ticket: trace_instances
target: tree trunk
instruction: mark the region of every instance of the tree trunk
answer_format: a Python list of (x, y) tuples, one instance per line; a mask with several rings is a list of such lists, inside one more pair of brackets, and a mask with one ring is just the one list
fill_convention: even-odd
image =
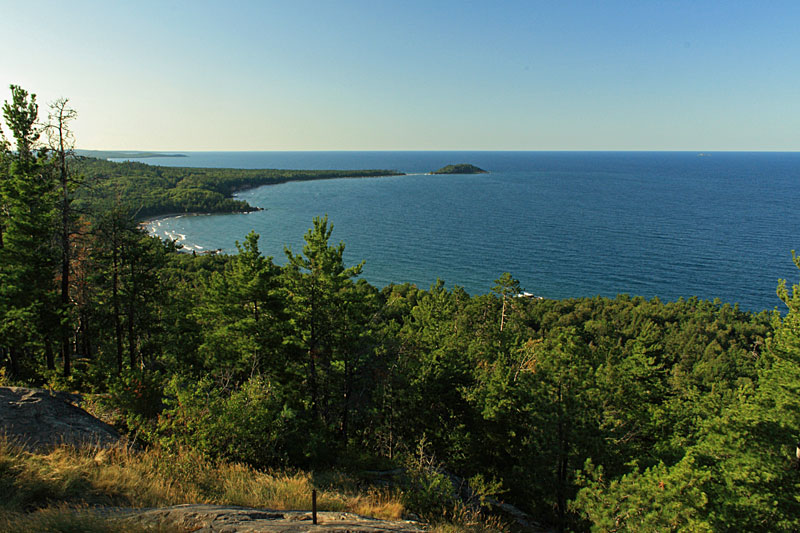
[(128, 300), (128, 330), (129, 352), (129, 356), (131, 371), (136, 367), (136, 355), (134, 330), (135, 298), (136, 290), (134, 261), (133, 257), (130, 257), (130, 261), (131, 289)]
[(121, 375), (123, 362), (123, 345), (122, 332), (121, 315), (119, 297), (119, 264), (117, 236), (117, 229), (115, 225), (113, 230), (112, 243), (113, 248), (112, 253), (113, 270), (112, 275), (112, 297), (116, 344), (117, 366), (117, 375)]
[(51, 138), (51, 147), (55, 139), (59, 166), (60, 206), (60, 227), (61, 263), (60, 267), (61, 279), (61, 293), (60, 304), (62, 324), (60, 328), (61, 352), (64, 376), (68, 377), (71, 372), (71, 365), (72, 347), (70, 340), (72, 329), (69, 314), (70, 300), (69, 296), (71, 252), (70, 233), (70, 215), (69, 174), (67, 164), (67, 157), (69, 149), (67, 139), (70, 134), (68, 123), (77, 116), (75, 112), (68, 107), (66, 99), (60, 99), (51, 105), (50, 123), (47, 127), (48, 134)]
[(318, 393), (316, 375), (317, 340), (316, 321), (316, 299), (315, 288), (312, 284), (311, 295), (310, 318), (310, 329), (308, 355), (309, 359), (309, 370), (308, 375), (311, 398), (311, 404), (312, 418), (315, 419), (319, 416)]
[(19, 368), (19, 363), (17, 350), (13, 347), (9, 347), (9, 351), (10, 369), (11, 377), (18, 378), (20, 373)]
[[(69, 294), (70, 272), (70, 250), (68, 220), (68, 212), (67, 199), (64, 197), (64, 204), (62, 207), (62, 226), (61, 230), (62, 246), (61, 271), (61, 308), (62, 312), (61, 337), (61, 353), (63, 361), (63, 372), (65, 377), (69, 377), (71, 370), (71, 345), (70, 340), (71, 326), (69, 318), (69, 307), (70, 301)], [(64, 181), (64, 194), (66, 194), (66, 181)]]
[(54, 355), (52, 345), (49, 341), (45, 343), (45, 353), (47, 369), (50, 370), (55, 370), (55, 366)]
[(350, 387), (350, 363), (348, 355), (344, 355), (344, 380), (343, 405), (341, 429), (341, 434), (344, 447), (347, 448), (348, 438), (348, 426), (350, 395), (351, 392)]
[(558, 528), (559, 533), (565, 531), (566, 521), (566, 507), (567, 503), (566, 492), (567, 473), (568, 463), (568, 444), (567, 431), (565, 425), (565, 420), (563, 390), (562, 385), (559, 383), (558, 392), (558, 421), (557, 425), (558, 441), (557, 478), (556, 493), (556, 497)]
[(83, 353), (83, 356), (89, 359), (93, 359), (93, 355), (91, 350), (90, 327), (90, 322), (89, 318), (85, 313), (81, 313), (79, 321), (80, 325), (79, 328), (81, 335), (81, 349)]
[(260, 316), (259, 311), (258, 300), (253, 300), (254, 320), (256, 327), (256, 336), (257, 340), (256, 347), (254, 351), (251, 372), (251, 376), (261, 372), (261, 358), (262, 338), (260, 334), (261, 331), (259, 322)]

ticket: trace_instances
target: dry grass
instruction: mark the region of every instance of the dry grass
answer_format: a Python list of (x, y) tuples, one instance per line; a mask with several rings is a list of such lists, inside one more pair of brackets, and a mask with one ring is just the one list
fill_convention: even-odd
[(458, 507), (445, 516), (442, 520), (435, 523), (428, 529), (432, 533), (505, 533), (511, 530), (510, 526), (498, 518), (485, 516), (475, 511), (462, 507)]
[(405, 510), (397, 494), (386, 490), (372, 489), (364, 496), (356, 496), (349, 509), (357, 514), (388, 520), (398, 520), (403, 518)]
[[(0, 531), (102, 532), (171, 531), (99, 516), (89, 509), (96, 506), (141, 507), (157, 507), (188, 503), (201, 503), (283, 510), (307, 510), (311, 508), (311, 491), (316, 487), (318, 509), (322, 511), (344, 511), (386, 520), (402, 519), (406, 513), (399, 490), (359, 485), (359, 481), (338, 473), (312, 474), (305, 472), (261, 472), (241, 464), (212, 462), (197, 454), (186, 451), (174, 454), (157, 449), (140, 452), (123, 447), (109, 449), (60, 447), (46, 453), (30, 453), (0, 437), (0, 527)], [(505, 527), (499, 522), (462, 509), (451, 513), (433, 526), (431, 530), (438, 533), (505, 531)]]
[(0, 512), (0, 531), (7, 533), (29, 533), (34, 532), (71, 533), (75, 532), (90, 533), (183, 533), (178, 529), (163, 525), (149, 526), (122, 519), (117, 519), (101, 516), (85, 508), (73, 508), (63, 505), (56, 505), (28, 513)]
[(311, 474), (304, 472), (261, 472), (240, 464), (211, 462), (196, 454), (184, 451), (177, 454), (170, 454), (158, 449), (141, 452), (122, 447), (110, 449), (59, 447), (47, 453), (30, 453), (0, 438), (0, 492), (12, 495), (0, 501), (0, 511), (16, 513), (27, 512), (57, 504), (75, 506), (85, 505), (94, 506), (153, 507), (189, 503), (203, 503), (287, 510), (311, 509), (311, 491), (316, 487), (318, 510), (347, 511), (377, 518), (394, 519), (402, 517), (404, 511), (398, 491), (368, 489), (364, 492), (356, 490), (357, 483), (330, 476), (325, 484), (315, 484)]

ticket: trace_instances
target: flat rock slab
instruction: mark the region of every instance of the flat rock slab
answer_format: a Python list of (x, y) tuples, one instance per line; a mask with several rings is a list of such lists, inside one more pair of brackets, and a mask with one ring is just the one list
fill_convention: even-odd
[(133, 509), (120, 510), (119, 514), (124, 515), (127, 519), (148, 525), (157, 525), (177, 527), (189, 531), (203, 533), (309, 532), (369, 533), (382, 531), (415, 533), (425, 531), (420, 523), (412, 521), (392, 521), (372, 519), (350, 513), (332, 512), (317, 512), (318, 523), (313, 525), (311, 512), (297, 511), (279, 511), (230, 506), (198, 504), (186, 504), (162, 508), (137, 510)]
[(78, 399), (63, 393), (56, 393), (45, 390), (19, 387), (0, 387), (0, 432), (5, 434), (9, 439), (27, 448), (36, 450), (64, 444), (77, 446), (88, 445), (110, 446), (117, 443), (120, 438), (114, 428), (94, 417), (73, 403)]

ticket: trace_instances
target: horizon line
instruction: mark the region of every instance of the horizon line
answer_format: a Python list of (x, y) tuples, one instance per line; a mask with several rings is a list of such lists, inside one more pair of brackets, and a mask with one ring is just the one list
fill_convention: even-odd
[(776, 153), (800, 153), (800, 149), (795, 150), (779, 149), (674, 149), (246, 149), (242, 150), (220, 149), (110, 149), (88, 148), (75, 148), (74, 151), (102, 152), (159, 153), (163, 154), (185, 152), (235, 152), (239, 153), (278, 152), (537, 152), (541, 153), (552, 152), (613, 152), (628, 153), (632, 152), (653, 153)]

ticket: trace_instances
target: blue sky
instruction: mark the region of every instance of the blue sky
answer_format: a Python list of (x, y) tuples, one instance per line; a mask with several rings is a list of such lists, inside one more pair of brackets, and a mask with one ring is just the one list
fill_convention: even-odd
[(797, 150), (800, 143), (800, 2), (606, 1), (563, 2), (379, 1), (156, 1), (117, 2), (0, 0), (0, 85), (19, 84), (38, 95), (42, 106), (58, 97), (68, 97), (79, 115), (74, 127), (79, 147), (101, 149), (183, 150), (478, 150)]

